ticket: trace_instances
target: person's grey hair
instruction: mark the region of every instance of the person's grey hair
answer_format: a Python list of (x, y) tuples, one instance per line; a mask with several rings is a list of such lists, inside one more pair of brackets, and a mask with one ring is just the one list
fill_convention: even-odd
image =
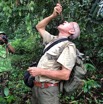
[(69, 37), (72, 39), (75, 39), (80, 36), (80, 29), (78, 23), (74, 22), (70, 22), (73, 24), (74, 31), (75, 29), (75, 34), (73, 34)]

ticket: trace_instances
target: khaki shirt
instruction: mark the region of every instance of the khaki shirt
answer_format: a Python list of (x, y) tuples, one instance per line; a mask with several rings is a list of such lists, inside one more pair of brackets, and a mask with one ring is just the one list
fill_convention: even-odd
[[(45, 53), (41, 58), (39, 62), (37, 67), (42, 68), (46, 70), (61, 70), (62, 65), (69, 70), (73, 68), (75, 64), (76, 58), (76, 49), (74, 44), (73, 43), (69, 43), (68, 41), (69, 40), (65, 41), (59, 43), (55, 45), (46, 52)], [(44, 37), (43, 43), (44, 41), (44, 43), (48, 43), (46, 46), (46, 47), (52, 43), (54, 41), (60, 39), (56, 37), (58, 36), (54, 36), (48, 33), (47, 35), (47, 32), (44, 36), (46, 36), (46, 38)], [(36, 79), (36, 81), (42, 82), (46, 82), (57, 83), (60, 81), (52, 79), (51, 79), (47, 77), (43, 76), (37, 76)]]

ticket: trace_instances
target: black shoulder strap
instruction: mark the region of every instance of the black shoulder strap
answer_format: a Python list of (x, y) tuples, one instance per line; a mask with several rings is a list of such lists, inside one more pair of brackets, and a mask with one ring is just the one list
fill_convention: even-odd
[(43, 54), (47, 51), (52, 47), (57, 44), (61, 42), (66, 41), (69, 39), (67, 38), (64, 38), (60, 39), (56, 41), (51, 44), (45, 49), (44, 48)]

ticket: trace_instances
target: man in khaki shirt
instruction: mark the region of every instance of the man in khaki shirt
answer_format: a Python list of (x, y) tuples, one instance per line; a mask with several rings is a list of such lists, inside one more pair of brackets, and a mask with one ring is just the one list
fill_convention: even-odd
[[(29, 71), (31, 75), (35, 77), (34, 86), (32, 89), (33, 94), (32, 97), (32, 104), (60, 104), (59, 99), (59, 87), (58, 83), (62, 80), (69, 80), (69, 77), (71, 73), (73, 67), (74, 67), (76, 59), (76, 49), (75, 44), (71, 43), (70, 45), (68, 41), (69, 40), (65, 41), (64, 41), (57, 44), (51, 48), (46, 52), (45, 53), (41, 58), (37, 66), (38, 67), (29, 67), (28, 70)], [(78, 25), (76, 22), (72, 22), (68, 23), (66, 20), (63, 24), (61, 24), (56, 28), (60, 31), (59, 32), (58, 36), (51, 35), (46, 29), (45, 29), (49, 22), (56, 17), (62, 12), (62, 7), (58, 2), (57, 4), (54, 8), (54, 9), (53, 13), (49, 16), (40, 21), (36, 26), (37, 29), (41, 36), (42, 36), (44, 44), (46, 45), (45, 47), (49, 46), (50, 44), (59, 39), (68, 37), (72, 39), (73, 39), (77, 38), (80, 34), (80, 30)]]

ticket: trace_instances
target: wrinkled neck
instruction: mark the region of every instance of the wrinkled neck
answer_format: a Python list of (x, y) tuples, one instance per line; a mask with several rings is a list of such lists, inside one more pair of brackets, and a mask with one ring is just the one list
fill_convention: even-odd
[(58, 37), (66, 37), (70, 36), (70, 34), (62, 31), (60, 33), (59, 31)]

